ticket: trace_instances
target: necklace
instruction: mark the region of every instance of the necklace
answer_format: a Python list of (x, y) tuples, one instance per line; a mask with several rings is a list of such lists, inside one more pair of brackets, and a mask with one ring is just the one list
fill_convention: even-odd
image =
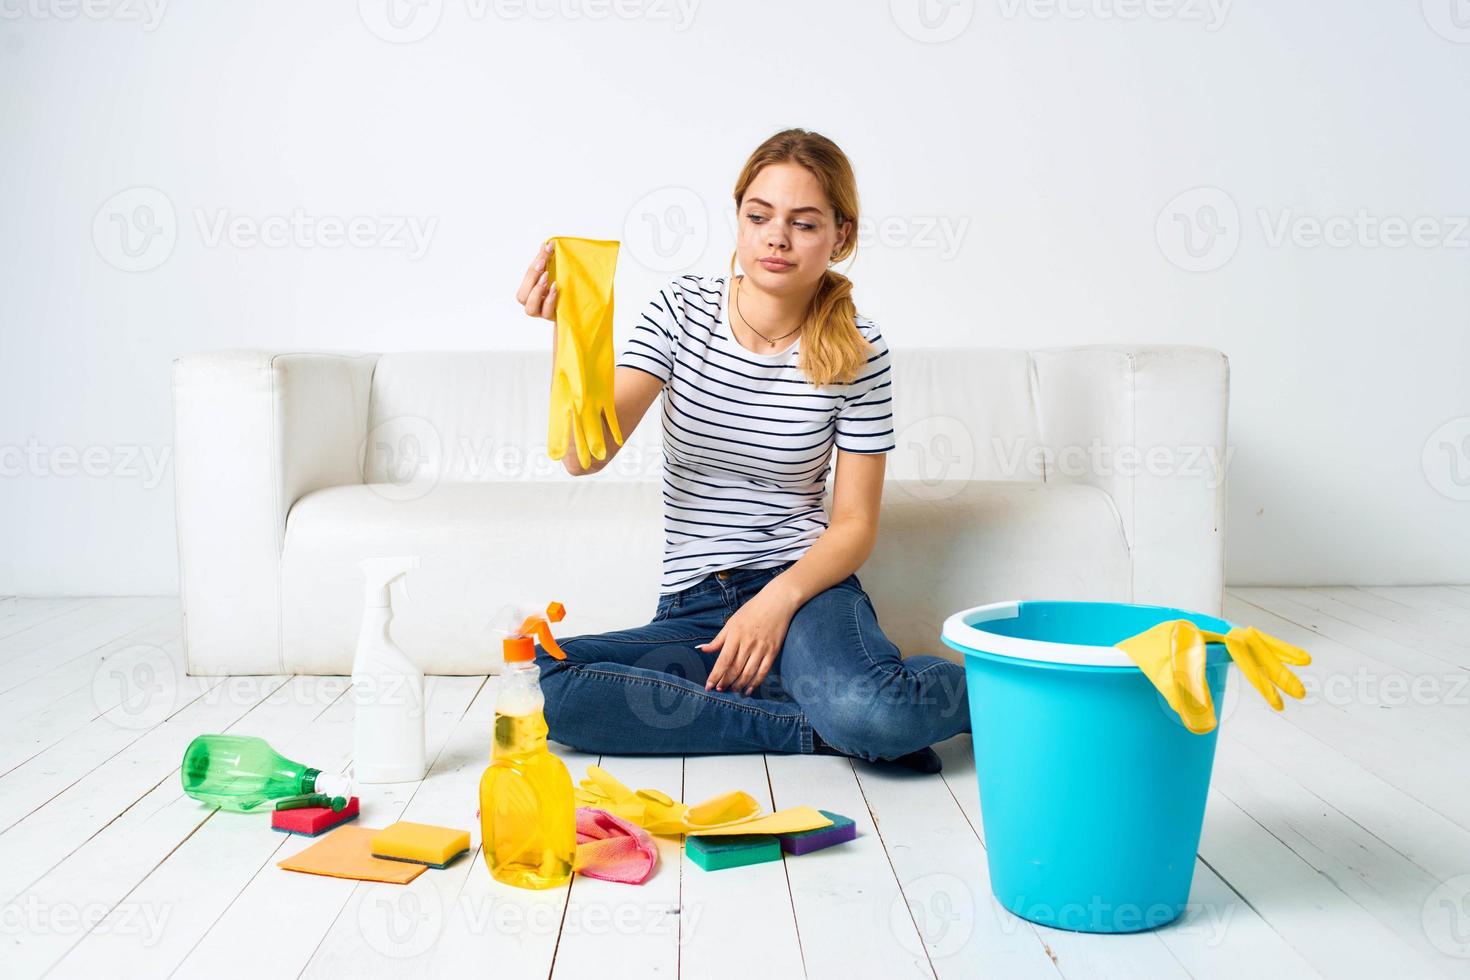
[(738, 301), (738, 286), (744, 277), (737, 277), (734, 300), (737, 313), (749, 329), (771, 346), (775, 346), (776, 342), (797, 332), (802, 328), (801, 323), (794, 329), (773, 339), (767, 337), (753, 326), (740, 309)]

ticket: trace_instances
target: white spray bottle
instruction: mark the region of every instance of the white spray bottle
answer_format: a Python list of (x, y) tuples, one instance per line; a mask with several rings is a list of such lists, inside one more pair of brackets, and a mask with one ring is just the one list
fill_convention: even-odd
[(354, 700), (356, 707), (354, 737), (354, 776), (359, 783), (386, 783), (418, 781), (425, 775), (425, 689), (423, 673), (392, 639), (388, 628), (392, 620), (391, 585), (421, 564), (419, 557), (379, 557), (357, 562), (365, 577), (364, 612), (352, 674)]

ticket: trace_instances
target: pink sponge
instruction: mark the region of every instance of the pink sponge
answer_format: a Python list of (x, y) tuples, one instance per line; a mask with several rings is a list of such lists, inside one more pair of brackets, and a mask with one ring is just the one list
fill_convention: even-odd
[(341, 812), (335, 812), (329, 807), (309, 807), (272, 811), (272, 828), (277, 831), (315, 837), (339, 825), (354, 819), (359, 815), (359, 800), (355, 796), (350, 798)]

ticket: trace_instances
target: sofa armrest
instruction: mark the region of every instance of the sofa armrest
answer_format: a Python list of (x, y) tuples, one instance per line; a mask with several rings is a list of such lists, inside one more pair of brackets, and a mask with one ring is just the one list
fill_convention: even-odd
[(361, 482), (361, 453), (367, 433), (370, 384), (377, 355), (227, 351), (183, 355), (173, 362), (175, 504), (186, 654), (190, 673), (214, 673), (227, 663), (231, 673), (281, 672), (279, 575), (286, 520), (293, 503), (315, 489)]
[(1222, 352), (1202, 347), (1101, 345), (1033, 351), (1046, 482), (1085, 482), (1111, 494), (1121, 517), (1125, 539), (1133, 556), (1133, 602), (1175, 606), (1218, 616), (1223, 598), (1225, 477), (1229, 461), (1226, 448), (1229, 370), (1228, 359)]

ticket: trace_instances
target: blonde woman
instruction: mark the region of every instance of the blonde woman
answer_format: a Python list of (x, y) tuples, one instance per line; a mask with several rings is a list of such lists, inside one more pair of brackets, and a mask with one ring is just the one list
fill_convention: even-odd
[[(615, 367), (615, 411), (625, 438), (663, 393), (665, 537), (660, 595), (652, 622), (632, 629), (561, 639), (565, 662), (537, 650), (551, 738), (584, 751), (614, 754), (779, 752), (847, 755), (937, 773), (941, 765), (930, 744), (970, 729), (963, 667), (933, 655), (905, 658), (880, 629), (871, 603), (855, 573), (875, 544), (887, 452), (895, 448), (890, 353), (878, 326), (854, 310), (851, 282), (831, 267), (854, 252), (858, 197), (852, 167), (841, 149), (820, 134), (794, 128), (771, 136), (748, 158), (735, 185), (739, 238), (728, 276), (683, 275), (671, 280), (645, 308)], [(555, 320), (556, 290), (547, 284), (545, 245), (527, 271), (516, 297), (529, 315)], [(608, 430), (609, 457), (583, 470), (572, 452), (563, 461), (572, 476), (592, 475), (610, 463), (618, 448)], [(830, 520), (822, 503), (834, 446), (836, 458)]]

